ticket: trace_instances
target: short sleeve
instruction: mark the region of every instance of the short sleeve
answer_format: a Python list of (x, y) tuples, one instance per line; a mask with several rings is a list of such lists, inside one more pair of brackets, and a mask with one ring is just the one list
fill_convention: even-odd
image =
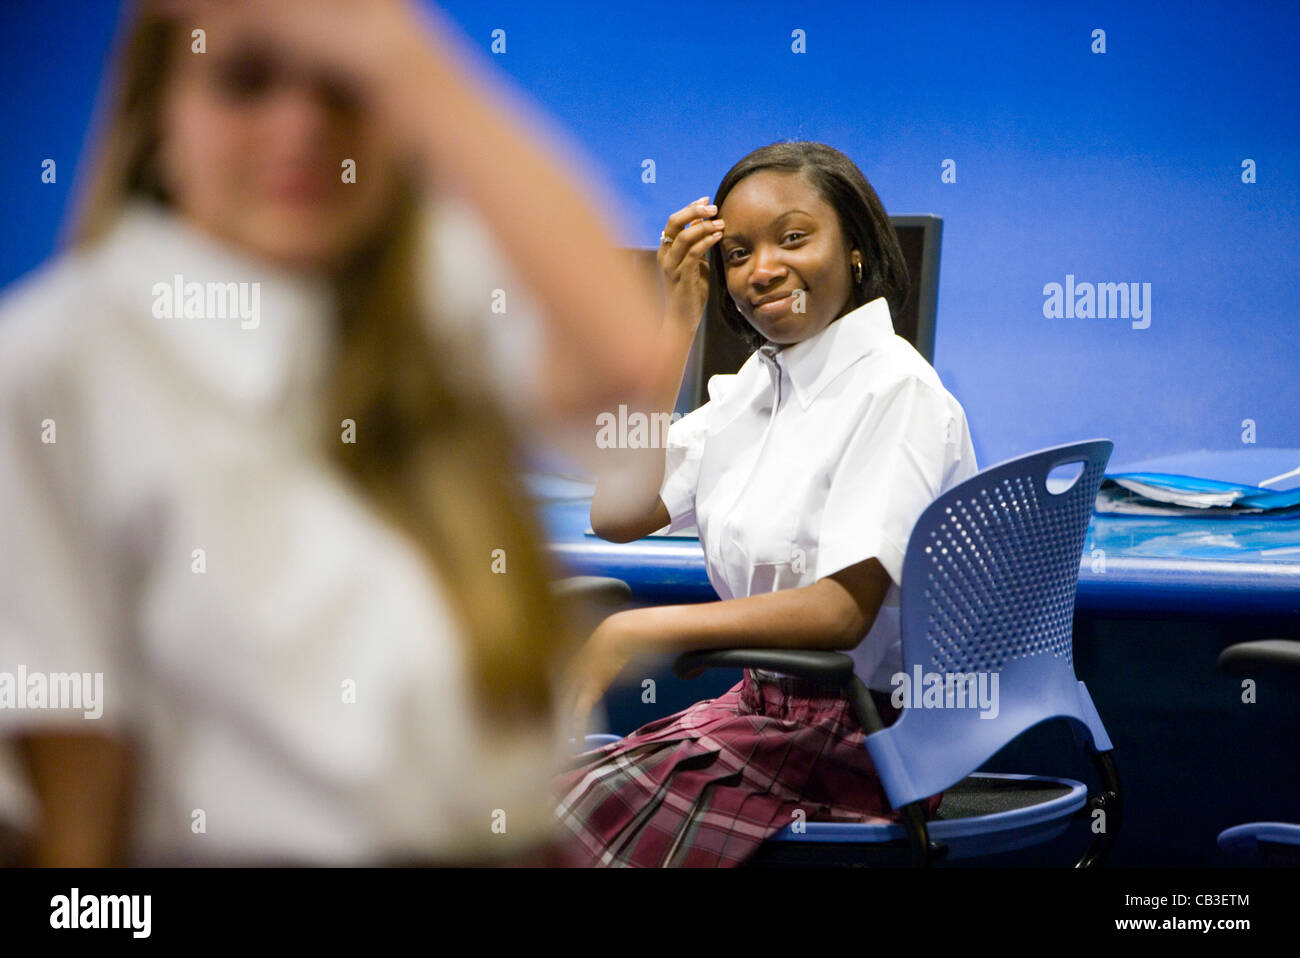
[(706, 435), (709, 406), (708, 402), (671, 425), (668, 432), (665, 455), (665, 473), (659, 496), (668, 511), (671, 521), (664, 531), (674, 534), (695, 524), (695, 502), (700, 460)]
[(911, 376), (874, 399), (850, 439), (834, 473), (822, 515), (818, 543), (816, 578), (821, 578), (869, 558), (877, 558), (895, 584), (901, 586), (903, 562), (911, 532), (924, 509), (946, 489), (977, 471), (964, 412), (947, 391)]
[(687, 529), (696, 523), (695, 507), (700, 465), (708, 432), (709, 418), (715, 403), (721, 401), (737, 378), (734, 374), (721, 374), (710, 377), (707, 385), (709, 400), (670, 426), (666, 442), (665, 474), (659, 495), (671, 518), (670, 524), (660, 531), (672, 533)]
[[(429, 318), (439, 336), (456, 347), (462, 363), (467, 359), (473, 375), (514, 414), (522, 419), (536, 409), (541, 392), (544, 316), (542, 308), (514, 271), (484, 221), (470, 204), (451, 193), (441, 194), (426, 206), (426, 235), (429, 269), (423, 280), (423, 294)], [(465, 368), (450, 372), (464, 374)]]
[[(125, 726), (131, 700), (128, 686), (133, 670), (123, 660), (113, 587), (115, 568), (96, 543), (88, 508), (75, 491), (89, 471), (85, 458), (85, 417), (74, 414), (60, 388), (44, 383), (37, 385), (14, 368), (19, 357), (11, 352), (0, 370), (0, 378), (13, 377), (0, 388), (0, 607), (0, 738), (40, 727), (103, 732)], [(23, 345), (9, 338), (5, 348)], [(14, 378), (27, 380), (19, 390)]]

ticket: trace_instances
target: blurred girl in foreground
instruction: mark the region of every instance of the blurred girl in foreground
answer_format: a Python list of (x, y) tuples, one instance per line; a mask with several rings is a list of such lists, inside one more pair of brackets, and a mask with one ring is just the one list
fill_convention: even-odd
[[(105, 120), (68, 250), (5, 297), (0, 323), (0, 669), (34, 675), (103, 673), (102, 718), (87, 722), (81, 709), (0, 710), (0, 734), (18, 744), (36, 804), (27, 859), (40, 865), (539, 861), (551, 820), (544, 788), (561, 748), (553, 693), (571, 631), (551, 599), (534, 521), (514, 469), (518, 435), (474, 354), (440, 326), (438, 291), (425, 310), (430, 247), (455, 260), (460, 237), (437, 225), (431, 183), (453, 187), (482, 215), (548, 318), (545, 350), (533, 358), (536, 389), (555, 422), (586, 422), (639, 381), (657, 321), (650, 299), (570, 173), (519, 129), (522, 117), (480, 89), (487, 81), (450, 49), (446, 24), (397, 0), (279, 0), (275, 3), (140, 3), (126, 22), (117, 73), (105, 82)], [(617, 300), (621, 323), (611, 326), (606, 305)], [(487, 269), (471, 260), (452, 273)]]

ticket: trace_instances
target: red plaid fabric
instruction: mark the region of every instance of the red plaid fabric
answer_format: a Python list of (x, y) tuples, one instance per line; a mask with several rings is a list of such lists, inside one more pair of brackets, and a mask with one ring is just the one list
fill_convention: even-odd
[[(901, 820), (891, 809), (864, 745), (864, 734), (844, 696), (794, 694), (746, 669), (743, 680), (723, 695), (646, 725), (619, 741), (578, 755), (555, 783), (562, 863), (575, 866), (648, 867), (733, 867), (744, 863), (768, 837), (795, 821), (799, 809), (808, 821), (879, 823)], [(876, 697), (882, 720), (891, 725), (899, 713), (881, 695)], [(935, 795), (921, 804), (927, 818), (932, 818), (942, 796)]]

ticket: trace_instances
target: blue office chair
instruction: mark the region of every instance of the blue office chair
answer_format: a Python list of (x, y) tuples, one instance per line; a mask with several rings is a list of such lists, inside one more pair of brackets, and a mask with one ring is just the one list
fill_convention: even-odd
[[(1300, 867), (1300, 824), (1273, 822), (1257, 822), (1240, 825), (1224, 830), (1218, 837), (1218, 845), (1233, 864), (1248, 866)], [(1300, 641), (1270, 639), (1235, 644), (1223, 650), (1218, 659), (1219, 668), (1230, 674), (1261, 678), (1269, 672), (1300, 675)]]
[[(1049, 448), (988, 468), (940, 496), (923, 512), (908, 541), (901, 594), (901, 638), (904, 671), (998, 676), (998, 716), (983, 719), (978, 708), (905, 708), (893, 726), (885, 727), (849, 656), (837, 652), (738, 649), (691, 652), (678, 658), (673, 671), (686, 679), (710, 667), (767, 669), (846, 688), (892, 807), (902, 811), (904, 823), (876, 825), (810, 822), (785, 828), (763, 845), (752, 864), (888, 864), (908, 850), (911, 864), (995, 854), (1037, 844), (1062, 834), (1077, 817), (1104, 824), (1075, 867), (1103, 864), (1122, 823), (1122, 796), (1110, 741), (1084, 684), (1076, 679), (1072, 659), (1072, 623), (1081, 553), (1096, 496), (1113, 444), (1104, 439)], [(1063, 717), (1099, 772), (1102, 788), (1092, 795), (1078, 781), (1040, 776), (972, 773), (999, 750), (1032, 727)], [(918, 801), (943, 791), (937, 821), (924, 822)], [(1076, 478), (1065, 489), (1048, 473), (1071, 463), (1083, 463)]]

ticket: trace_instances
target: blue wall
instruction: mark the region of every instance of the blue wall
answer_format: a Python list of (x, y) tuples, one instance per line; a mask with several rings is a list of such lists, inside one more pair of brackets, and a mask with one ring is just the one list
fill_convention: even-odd
[[(945, 218), (935, 367), (966, 408), (981, 465), (1057, 442), (1102, 435), (1117, 441), (1112, 464), (1194, 449), (1240, 449), (1243, 419), (1255, 420), (1260, 447), (1300, 447), (1300, 352), (1292, 329), (1300, 262), (1296, 244), (1300, 79), (1295, 64), (1300, 6), (1293, 3), (1089, 4), (1066, 10), (1032, 2), (973, 5), (942, 3), (513, 3), (455, 0), (446, 9), (486, 51), (492, 29), (506, 30), (507, 53), (491, 57), (588, 150), (623, 206), (629, 244), (652, 246), (668, 212), (715, 188), (725, 170), (747, 151), (778, 139), (803, 138), (828, 142), (858, 161), (891, 213), (934, 212)], [(117, 15), (113, 4), (86, 4), (74, 16), (8, 7), (0, 24), (5, 119), (0, 171), (7, 188), (0, 282), (8, 283), (51, 252)], [(1043, 286), (1076, 281), (1151, 283), (1150, 327), (1136, 330), (1124, 319), (1046, 319)], [(40, 184), (40, 162), (50, 156), (59, 162), (58, 184)], [(807, 53), (791, 53), (791, 31), (806, 31)], [(1256, 161), (1258, 183), (1242, 183), (1242, 160)], [(657, 183), (640, 181), (645, 158), (656, 160)], [(1106, 30), (1106, 53), (1090, 52), (1095, 28)], [(945, 159), (956, 161), (956, 183), (940, 182)]]

